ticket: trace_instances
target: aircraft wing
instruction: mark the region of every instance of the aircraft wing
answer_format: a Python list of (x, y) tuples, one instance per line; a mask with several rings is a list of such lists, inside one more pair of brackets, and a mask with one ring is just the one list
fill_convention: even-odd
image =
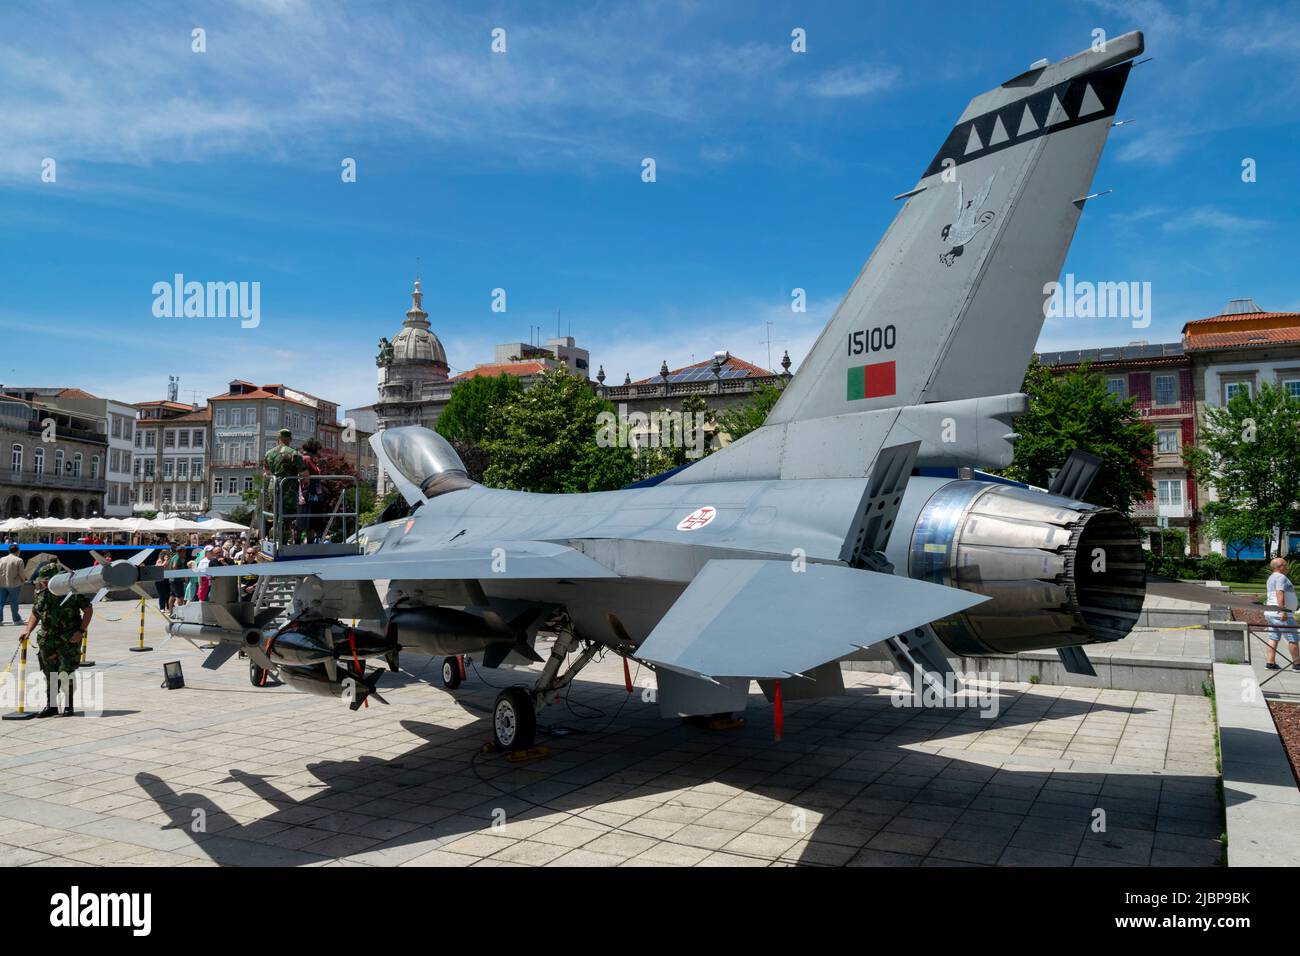
[[(464, 546), (424, 550), (407, 554), (379, 554), (278, 561), (269, 563), (210, 568), (201, 576), (298, 576), (314, 575), (325, 581), (415, 579), (428, 580), (517, 579), (593, 579), (618, 577), (616, 573), (598, 562), (566, 546), (544, 541), (506, 541), (475, 547)], [(200, 576), (200, 572), (188, 570), (167, 572), (167, 578)]]
[(694, 677), (780, 679), (801, 675), (813, 668), (988, 600), (981, 595), (889, 574), (836, 565), (810, 563), (797, 573), (789, 561), (716, 559), (708, 562), (637, 650), (635, 657)]

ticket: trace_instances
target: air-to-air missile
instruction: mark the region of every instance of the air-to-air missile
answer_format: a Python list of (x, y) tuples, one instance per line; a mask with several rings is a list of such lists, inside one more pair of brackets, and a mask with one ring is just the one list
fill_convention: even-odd
[(156, 566), (140, 566), (139, 561), (150, 552), (144, 551), (132, 559), (100, 563), (81, 570), (64, 572), (49, 579), (48, 590), (56, 596), (63, 597), (72, 594), (99, 596), (110, 591), (133, 589), (139, 591), (141, 583), (162, 580), (164, 569)]

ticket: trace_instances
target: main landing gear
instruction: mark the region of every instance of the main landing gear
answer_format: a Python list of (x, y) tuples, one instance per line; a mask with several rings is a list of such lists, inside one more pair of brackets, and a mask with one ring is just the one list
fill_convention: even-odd
[(448, 689), (457, 689), (464, 679), (464, 667), (463, 658), (456, 656), (443, 658), (441, 669), (441, 677), (443, 685)]
[(560, 633), (552, 647), (551, 654), (540, 676), (531, 691), (521, 687), (508, 688), (499, 693), (493, 708), (493, 742), (497, 750), (514, 751), (525, 750), (533, 746), (537, 725), (536, 715), (543, 707), (556, 701), (560, 693), (592, 659), (601, 648), (594, 642), (587, 642), (574, 662), (563, 673), (559, 672), (567, 657), (581, 643), (572, 632), (567, 630)]

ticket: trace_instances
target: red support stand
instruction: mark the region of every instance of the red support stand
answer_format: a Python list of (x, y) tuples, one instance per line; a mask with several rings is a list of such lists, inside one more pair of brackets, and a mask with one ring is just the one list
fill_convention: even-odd
[(781, 685), (781, 680), (774, 681), (774, 696), (773, 700), (774, 708), (774, 736), (776, 742), (780, 742), (783, 737), (783, 726), (784, 722), (783, 711), (783, 703)]
[(629, 665), (627, 657), (624, 656), (622, 660), (625, 683), (626, 690), (628, 694), (632, 693), (633, 688)]

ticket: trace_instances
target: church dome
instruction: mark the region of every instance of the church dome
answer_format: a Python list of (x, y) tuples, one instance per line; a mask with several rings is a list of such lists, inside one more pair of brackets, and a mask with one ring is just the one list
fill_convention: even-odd
[(418, 278), (412, 292), (412, 307), (407, 311), (403, 327), (391, 341), (393, 365), (411, 364), (434, 365), (446, 370), (448, 366), (445, 350), (437, 336), (431, 331), (427, 313), (421, 306), (422, 294)]

